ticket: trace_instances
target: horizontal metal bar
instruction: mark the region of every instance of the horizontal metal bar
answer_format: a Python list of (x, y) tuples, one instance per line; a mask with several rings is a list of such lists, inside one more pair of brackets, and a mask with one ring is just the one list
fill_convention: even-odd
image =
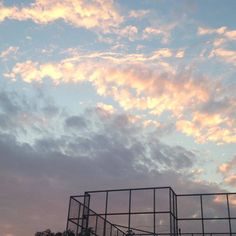
[(144, 190), (163, 189), (171, 189), (173, 192), (173, 189), (169, 186), (165, 186), (167, 187), (153, 187), (137, 188), (131, 188), (117, 189), (101, 190), (87, 191), (84, 193), (96, 193), (115, 192), (124, 191), (128, 191), (132, 190), (130, 191)]
[(224, 217), (226, 218), (222, 217), (215, 218), (213, 217), (206, 217), (202, 218), (198, 217), (200, 218), (178, 218), (178, 220), (184, 221), (199, 220), (230, 220), (228, 219), (236, 220), (236, 217), (232, 217), (228, 218), (230, 217)]
[[(210, 233), (205, 233), (205, 235), (213, 235), (211, 236), (218, 235), (229, 235), (231, 234), (228, 232), (208, 232)], [(202, 233), (192, 233), (194, 232), (187, 233), (182, 233), (181, 231), (181, 236), (184, 235), (192, 236), (193, 234), (193, 236), (196, 235), (201, 235), (201, 236), (204, 234)], [(140, 234), (136, 233), (135, 236), (151, 235), (152, 236), (155, 234), (151, 233), (153, 234), (148, 233), (144, 233)], [(166, 235), (170, 236), (170, 233), (156, 233), (156, 236), (158, 235), (159, 236), (164, 235), (162, 236)], [(233, 235), (236, 235), (236, 232), (232, 232), (234, 233), (230, 233)]]
[(73, 198), (77, 198), (81, 197), (81, 198), (85, 196), (84, 194), (82, 195), (72, 195), (69, 197)]
[(95, 213), (102, 216), (105, 215), (127, 215), (132, 214), (130, 215), (141, 214), (139, 215), (144, 214), (169, 214), (172, 212), (168, 211), (163, 211), (155, 212), (149, 211), (151, 212), (129, 212), (131, 213), (127, 212), (110, 212), (109, 214), (109, 212), (105, 214), (106, 213)]
[(187, 194), (177, 194), (177, 197), (182, 197), (187, 196), (185, 197), (190, 196), (208, 196), (212, 195), (210, 196), (219, 195), (235, 195), (236, 193), (236, 192), (222, 192), (218, 193), (201, 193)]
[(153, 235), (153, 232), (143, 230), (132, 227), (122, 226), (124, 225), (115, 224), (115, 226), (128, 229), (134, 230), (149, 234)]

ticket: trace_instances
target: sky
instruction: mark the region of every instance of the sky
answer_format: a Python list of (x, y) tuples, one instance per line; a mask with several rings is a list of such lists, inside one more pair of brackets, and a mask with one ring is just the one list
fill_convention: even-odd
[(172, 186), (176, 193), (236, 191), (236, 82), (236, 1), (206, 0), (179, 0), (48, 0), (22, 1), (6, 0), (0, 2), (0, 215), (0, 236), (29, 236), (40, 230), (51, 228), (54, 232), (65, 229), (69, 196), (73, 194), (81, 194), (86, 190), (158, 186)]

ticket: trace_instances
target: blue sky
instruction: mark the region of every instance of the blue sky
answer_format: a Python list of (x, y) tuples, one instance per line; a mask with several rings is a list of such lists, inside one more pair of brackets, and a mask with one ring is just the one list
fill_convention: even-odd
[[(235, 117), (236, 105), (235, 91), (236, 43), (236, 2), (232, 0), (227, 2), (215, 0), (199, 1), (145, 1), (79, 0), (77, 1), (40, 0), (36, 1), (0, 1), (0, 162), (0, 185), (4, 192), (0, 194), (0, 212), (4, 212), (0, 217), (0, 234), (4, 236), (23, 236), (32, 235), (35, 231), (46, 228), (62, 230), (66, 215), (68, 196), (92, 189), (124, 187), (158, 186), (171, 185), (179, 192), (224, 191), (236, 191), (236, 125)], [(18, 219), (19, 214), (25, 215), (25, 219)]]

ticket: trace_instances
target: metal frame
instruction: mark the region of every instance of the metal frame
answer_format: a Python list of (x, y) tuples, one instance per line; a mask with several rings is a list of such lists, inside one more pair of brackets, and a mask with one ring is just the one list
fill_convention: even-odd
[[(236, 221), (236, 215), (232, 216), (231, 211), (232, 205), (230, 202), (229, 197), (234, 196), (236, 202), (236, 193), (212, 193), (190, 194), (176, 194), (171, 187), (151, 187), (147, 188), (117, 189), (106, 190), (86, 191), (84, 195), (75, 196), (71, 196), (69, 206), (66, 230), (72, 229), (76, 236), (78, 235), (83, 236), (83, 232), (92, 227), (93, 231), (89, 233), (98, 236), (130, 236), (134, 234), (139, 236), (150, 235), (165, 235), (174, 236), (187, 235), (191, 236), (204, 235), (202, 236), (225, 235), (236, 236), (236, 232), (233, 232), (232, 221)], [(205, 211), (207, 207), (204, 203), (205, 198), (210, 197), (225, 197), (227, 213), (227, 217), (223, 216), (217, 216), (210, 217), (205, 215)], [(193, 197), (198, 200), (200, 205), (198, 212), (200, 212), (200, 217), (192, 216), (184, 217), (180, 215), (179, 211), (184, 209), (180, 207), (180, 201), (185, 198), (189, 199)], [(111, 195), (121, 192), (127, 195), (127, 203), (126, 210), (122, 211), (118, 210), (110, 210), (109, 203), (111, 199)], [(142, 199), (143, 203), (147, 203), (152, 206), (138, 211), (133, 209), (134, 197), (142, 192), (151, 194), (152, 204), (145, 199)], [(224, 232), (207, 232), (205, 228), (208, 222), (228, 222), (228, 229)], [(151, 216), (150, 226), (148, 230), (135, 226), (133, 222), (139, 216), (146, 217)], [(200, 223), (201, 226), (198, 232), (187, 232), (180, 228), (180, 224), (188, 224), (190, 221)], [(167, 228), (164, 233), (160, 228), (161, 225), (157, 225), (158, 222), (157, 217), (163, 217), (168, 216)], [(110, 219), (113, 217), (117, 217), (126, 218), (126, 224), (120, 224)], [(159, 205), (162, 204), (163, 200), (169, 203), (164, 210), (160, 210)], [(90, 209), (91, 203), (97, 203), (101, 210)], [(99, 194), (103, 194), (103, 207), (97, 198)], [(95, 223), (91, 223), (94, 216), (95, 218)], [(164, 193), (164, 198), (159, 197)], [(77, 215), (72, 212), (77, 211)], [(73, 223), (73, 227), (69, 226)], [(97, 230), (100, 226), (100, 231)]]

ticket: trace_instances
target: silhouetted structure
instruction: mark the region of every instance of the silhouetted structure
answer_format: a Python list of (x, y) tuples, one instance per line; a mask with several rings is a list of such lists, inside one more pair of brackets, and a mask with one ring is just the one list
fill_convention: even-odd
[(100, 236), (104, 236), (163, 235), (169, 235), (173, 236), (184, 235), (194, 236), (201, 235), (211, 236), (216, 235), (227, 236), (225, 235), (236, 236), (236, 193), (214, 193), (192, 194), (176, 194), (171, 187), (154, 187), (152, 188), (118, 189), (112, 190), (88, 191), (83, 195), (75, 196), (71, 196), (69, 206), (67, 224), (67, 230), (73, 231), (75, 235), (83, 235), (88, 236), (93, 235)]

